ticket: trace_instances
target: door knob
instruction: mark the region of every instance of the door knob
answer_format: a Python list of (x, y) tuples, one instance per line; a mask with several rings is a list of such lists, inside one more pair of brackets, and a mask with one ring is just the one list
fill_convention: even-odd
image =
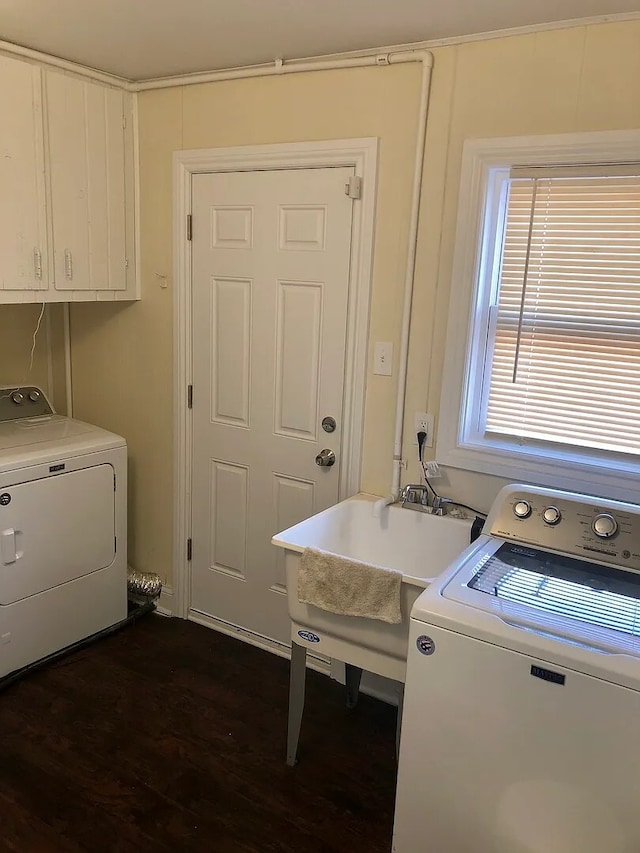
[(336, 460), (335, 453), (330, 449), (324, 449), (316, 456), (315, 460), (316, 464), (321, 467), (330, 467), (334, 465)]

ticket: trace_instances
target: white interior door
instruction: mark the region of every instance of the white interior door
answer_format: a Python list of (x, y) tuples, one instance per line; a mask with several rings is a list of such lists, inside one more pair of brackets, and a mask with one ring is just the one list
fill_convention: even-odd
[[(193, 243), (193, 456), (191, 609), (287, 644), (289, 639), (284, 569), (281, 552), (270, 544), (271, 535), (338, 501), (351, 233), (352, 201), (344, 192), (353, 167), (195, 174), (192, 189)], [(337, 459), (332, 467), (318, 467), (315, 457), (325, 448), (334, 452)], [(327, 433), (322, 426), (323, 418), (334, 418), (336, 430)]]

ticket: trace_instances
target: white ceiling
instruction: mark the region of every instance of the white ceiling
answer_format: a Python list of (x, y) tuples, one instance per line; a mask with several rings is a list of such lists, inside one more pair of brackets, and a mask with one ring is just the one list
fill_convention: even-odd
[(277, 58), (289, 59), (452, 37), (509, 28), (583, 18), (640, 11), (640, 0), (0, 0), (0, 39), (12, 42), (134, 80), (268, 62)]

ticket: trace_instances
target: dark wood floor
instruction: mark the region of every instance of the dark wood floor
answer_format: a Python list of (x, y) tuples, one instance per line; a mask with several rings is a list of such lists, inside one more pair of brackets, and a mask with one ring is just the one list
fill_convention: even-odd
[(284, 765), (289, 662), (195, 624), (150, 614), (126, 629), (28, 676), (0, 693), (0, 849), (32, 853), (43, 851), (214, 851), (218, 853), (345, 853), (389, 853), (391, 841), (395, 768), (394, 747), (395, 710), (364, 695), (355, 711), (346, 711), (341, 687), (325, 677), (310, 671), (298, 766), (292, 769)]

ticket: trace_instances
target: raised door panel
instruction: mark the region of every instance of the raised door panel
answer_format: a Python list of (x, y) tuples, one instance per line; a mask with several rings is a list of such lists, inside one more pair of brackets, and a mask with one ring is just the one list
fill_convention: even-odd
[[(42, 291), (48, 287), (46, 213), (42, 114), (42, 73), (39, 67), (7, 57), (0, 56), (0, 200), (0, 291)], [(15, 292), (9, 301), (17, 301)]]
[(124, 92), (58, 72), (46, 71), (49, 158), (54, 252), (54, 283), (56, 291), (125, 291), (127, 287), (127, 266), (126, 165), (124, 116)]

